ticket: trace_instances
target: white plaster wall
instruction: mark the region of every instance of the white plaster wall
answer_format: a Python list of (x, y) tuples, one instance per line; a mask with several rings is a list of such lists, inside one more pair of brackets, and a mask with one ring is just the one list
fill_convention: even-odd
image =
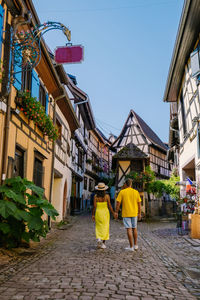
[[(54, 165), (54, 169), (56, 169), (61, 175), (62, 173), (62, 178), (54, 178), (52, 197), (52, 203), (57, 210), (59, 214), (59, 215), (56, 220), (57, 221), (61, 221), (63, 217), (63, 197), (65, 181), (67, 184), (67, 204), (66, 202), (67, 208), (68, 208), (70, 204), (71, 186), (72, 177), (71, 170), (70, 171), (69, 167), (71, 164), (71, 157), (69, 157), (67, 153), (60, 149), (60, 148), (57, 144), (56, 147), (56, 153), (60, 155), (60, 158), (65, 162), (63, 163), (56, 158), (55, 157)], [(56, 111), (60, 118), (64, 124), (64, 126), (62, 123), (62, 135), (64, 135), (67, 140), (70, 146), (71, 144), (71, 131), (69, 125), (67, 121), (63, 115), (59, 107), (56, 107)], [(66, 141), (64, 144), (64, 140), (62, 137), (62, 146), (65, 151), (66, 151)]]
[(182, 148), (180, 153), (179, 164), (180, 177), (181, 181), (184, 180), (183, 175), (182, 169), (192, 160), (195, 159), (195, 166), (198, 162), (197, 151), (197, 137), (196, 137), (192, 140), (194, 141), (190, 141), (190, 139), (188, 139)]
[[(67, 202), (66, 204), (68, 209), (70, 204), (71, 186), (72, 176), (71, 171), (68, 167), (63, 165), (58, 159), (55, 159), (54, 168), (55, 169), (59, 171), (63, 176), (62, 178), (54, 178), (53, 192), (52, 203), (58, 211), (59, 212), (59, 216), (57, 220), (55, 221), (59, 221), (62, 219), (63, 209), (63, 197), (65, 181), (67, 184)], [(59, 193), (59, 197), (58, 198), (57, 192)]]
[(53, 185), (53, 191), (52, 204), (58, 212), (59, 214), (59, 216), (57, 216), (56, 221), (58, 222), (62, 220), (62, 214), (63, 196), (63, 192), (60, 191), (63, 191), (63, 179), (61, 178), (54, 178)]

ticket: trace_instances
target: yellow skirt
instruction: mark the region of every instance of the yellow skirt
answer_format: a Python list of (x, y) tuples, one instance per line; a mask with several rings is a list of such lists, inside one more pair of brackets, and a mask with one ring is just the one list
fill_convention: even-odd
[(104, 240), (108, 240), (109, 238), (109, 232), (110, 214), (107, 206), (107, 202), (98, 202), (96, 203), (95, 222), (96, 226), (95, 228), (96, 234), (96, 238), (99, 239)]

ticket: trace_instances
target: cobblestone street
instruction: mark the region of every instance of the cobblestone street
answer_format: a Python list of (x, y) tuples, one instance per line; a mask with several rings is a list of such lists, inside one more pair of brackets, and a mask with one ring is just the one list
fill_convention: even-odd
[(122, 222), (111, 220), (110, 239), (107, 243), (107, 249), (101, 250), (96, 248), (94, 225), (90, 216), (85, 215), (77, 217), (72, 227), (67, 230), (56, 230), (53, 239), (45, 246), (38, 247), (35, 254), (23, 257), (11, 267), (4, 267), (0, 274), (0, 300), (16, 299), (20, 300), (43, 299), (60, 299), (101, 300), (106, 299), (119, 300), (184, 299), (200, 299), (200, 244), (191, 242), (187, 237), (177, 235), (175, 224), (167, 222), (139, 223), (139, 251), (131, 253), (125, 251), (124, 247), (128, 246), (126, 234)]

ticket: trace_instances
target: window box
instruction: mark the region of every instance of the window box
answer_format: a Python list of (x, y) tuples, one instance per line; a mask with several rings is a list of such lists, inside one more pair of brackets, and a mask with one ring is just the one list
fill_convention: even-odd
[(39, 127), (43, 134), (48, 136), (50, 140), (56, 140), (58, 137), (58, 131), (53, 124), (53, 123), (50, 117), (46, 115), (45, 110), (45, 109), (37, 99), (31, 96), (29, 91), (21, 92), (23, 91), (18, 91), (17, 96), (15, 100), (16, 104), (20, 107), (20, 109), (25, 115), (29, 120), (33, 120), (34, 124)]

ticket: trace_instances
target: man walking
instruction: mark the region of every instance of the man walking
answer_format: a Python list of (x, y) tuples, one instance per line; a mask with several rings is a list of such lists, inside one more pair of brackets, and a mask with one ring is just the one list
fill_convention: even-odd
[[(127, 230), (127, 234), (130, 246), (124, 249), (131, 251), (138, 250), (137, 239), (137, 219), (141, 220), (141, 199), (138, 191), (132, 188), (132, 180), (128, 178), (125, 182), (125, 189), (121, 190), (116, 200), (117, 200), (116, 211), (115, 210), (116, 215), (116, 219), (118, 216), (118, 212), (121, 204), (122, 202), (122, 213), (123, 221), (124, 225)], [(134, 240), (134, 248), (133, 245), (133, 238)]]

